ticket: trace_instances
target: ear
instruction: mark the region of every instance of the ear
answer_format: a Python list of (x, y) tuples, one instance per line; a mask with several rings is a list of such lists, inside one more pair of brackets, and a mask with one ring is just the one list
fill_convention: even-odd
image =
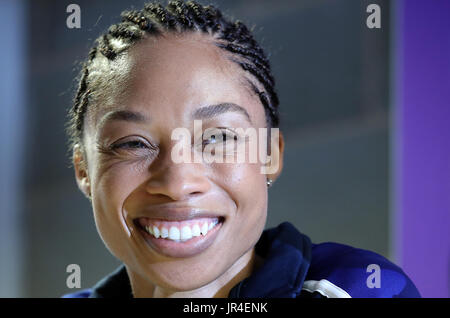
[(283, 166), (284, 148), (284, 139), (283, 135), (279, 129), (276, 130), (278, 131), (272, 130), (271, 135), (271, 151), (270, 156), (271, 158), (270, 163), (270, 167), (266, 169), (267, 173), (267, 179), (271, 179), (273, 183), (277, 178), (278, 178), (282, 171)]
[(87, 166), (87, 162), (83, 151), (80, 145), (76, 144), (73, 149), (73, 162), (77, 184), (79, 188), (86, 197), (90, 200), (91, 198), (91, 190), (89, 176)]

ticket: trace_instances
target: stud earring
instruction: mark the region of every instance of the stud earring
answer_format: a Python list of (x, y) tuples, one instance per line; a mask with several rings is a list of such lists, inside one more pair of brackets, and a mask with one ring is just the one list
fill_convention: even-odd
[(268, 178), (266, 182), (267, 186), (267, 187), (271, 187), (272, 183), (273, 185), (273, 180), (269, 178)]

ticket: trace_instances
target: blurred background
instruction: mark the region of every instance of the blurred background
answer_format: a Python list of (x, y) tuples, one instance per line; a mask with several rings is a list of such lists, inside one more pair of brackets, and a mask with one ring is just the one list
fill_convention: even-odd
[[(333, 241), (375, 251), (401, 266), (412, 279), (424, 297), (449, 297), (450, 213), (450, 1), (314, 0), (213, 0), (226, 15), (240, 19), (253, 28), (256, 36), (270, 57), (281, 102), (281, 127), (286, 139), (284, 173), (270, 190), (268, 228), (288, 220), (316, 243)], [(0, 297), (58, 297), (73, 290), (66, 288), (66, 265), (77, 264), (81, 266), (81, 288), (88, 288), (120, 264), (107, 250), (97, 234), (90, 205), (78, 189), (70, 163), (64, 126), (73, 95), (80, 62), (84, 60), (95, 38), (112, 24), (118, 22), (121, 10), (142, 7), (144, 0), (90, 0), (50, 1), (0, 0), (0, 31), (3, 45), (0, 54), (0, 126), (3, 145), (0, 154)], [(81, 28), (68, 29), (66, 8), (73, 2), (81, 7)], [(368, 4), (377, 4), (381, 11), (381, 28), (368, 28)]]

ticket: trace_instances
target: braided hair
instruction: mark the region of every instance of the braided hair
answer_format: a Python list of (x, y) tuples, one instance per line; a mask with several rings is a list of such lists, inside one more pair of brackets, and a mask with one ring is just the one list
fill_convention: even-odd
[[(262, 86), (262, 91), (250, 82), (252, 88), (259, 98), (265, 110), (267, 127), (278, 127), (279, 121), (278, 106), (279, 102), (269, 62), (263, 50), (255, 40), (247, 27), (240, 21), (233, 22), (226, 19), (218, 9), (210, 5), (204, 6), (194, 1), (175, 0), (168, 3), (166, 7), (158, 3), (147, 3), (142, 10), (123, 11), (121, 15), (122, 21), (109, 27), (106, 33), (97, 38), (96, 44), (90, 51), (80, 73), (78, 88), (74, 98), (73, 104), (69, 111), (69, 117), (67, 129), (72, 146), (76, 144), (82, 144), (84, 119), (88, 108), (94, 98), (102, 95), (104, 85), (123, 75), (123, 72), (112, 72), (113, 65), (112, 61), (118, 60), (131, 46), (147, 36), (157, 36), (165, 32), (172, 32), (181, 33), (189, 31), (206, 33), (213, 37), (216, 46), (231, 53), (231, 60), (240, 65), (243, 70), (253, 75)], [(116, 78), (110, 78), (111, 74), (115, 74)]]

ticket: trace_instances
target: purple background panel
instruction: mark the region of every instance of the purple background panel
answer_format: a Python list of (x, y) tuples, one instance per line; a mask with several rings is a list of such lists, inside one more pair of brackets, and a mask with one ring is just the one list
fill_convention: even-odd
[(398, 2), (395, 13), (396, 39), (395, 61), (396, 79), (395, 129), (396, 147), (395, 151), (396, 215), (395, 235), (396, 259), (417, 286), (423, 297), (449, 297), (450, 217), (450, 1), (444, 0), (438, 1), (409, 0)]

